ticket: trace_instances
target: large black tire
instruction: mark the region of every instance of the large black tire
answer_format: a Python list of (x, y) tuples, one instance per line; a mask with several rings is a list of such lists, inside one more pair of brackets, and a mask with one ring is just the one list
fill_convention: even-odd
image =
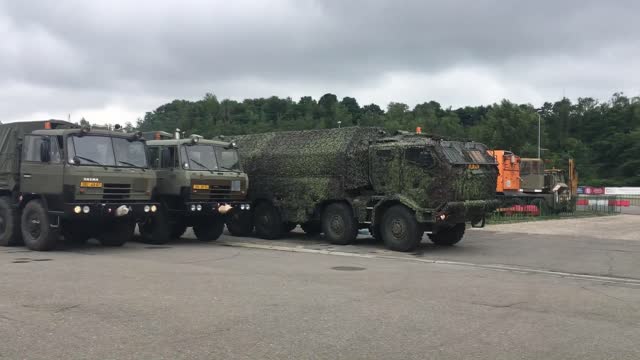
[(322, 217), (322, 231), (330, 243), (338, 245), (347, 245), (351, 243), (356, 239), (358, 232), (358, 224), (349, 205), (342, 203), (334, 203), (329, 205), (324, 209)]
[(180, 239), (185, 232), (186, 232), (187, 226), (181, 221), (177, 221), (179, 222), (173, 223), (171, 224), (170, 229), (170, 235), (172, 239)]
[(452, 246), (461, 241), (464, 235), (465, 229), (465, 223), (459, 223), (449, 228), (443, 228), (439, 229), (436, 233), (428, 234), (430, 239), (434, 244), (442, 246)]
[(10, 200), (8, 197), (0, 197), (0, 246), (11, 246), (20, 245), (21, 239), (20, 219), (16, 210), (11, 207)]
[(123, 245), (133, 237), (135, 228), (135, 223), (133, 222), (124, 221), (112, 224), (103, 230), (98, 239), (103, 246), (118, 247)]
[(156, 214), (149, 218), (144, 222), (138, 224), (141, 237), (143, 243), (158, 245), (167, 243), (172, 237), (171, 229), (164, 205), (160, 207)]
[(297, 225), (296, 223), (289, 222), (286, 222), (282, 223), (282, 233), (285, 234), (290, 232), (294, 229), (295, 229)]
[(75, 244), (84, 244), (88, 242), (92, 235), (90, 231), (84, 226), (67, 222), (62, 224), (62, 234), (65, 240), (70, 243)]
[(58, 231), (50, 227), (50, 223), (47, 211), (43, 203), (39, 200), (31, 200), (23, 209), (21, 220), (21, 227), (22, 235), (25, 245), (30, 249), (36, 251), (47, 251), (55, 249), (59, 235)]
[(247, 211), (232, 211), (226, 219), (226, 225), (228, 230), (231, 235), (241, 237), (249, 236), (253, 231), (253, 222), (251, 213)]
[(217, 240), (222, 234), (224, 229), (224, 222), (221, 218), (217, 218), (210, 221), (204, 222), (194, 225), (193, 228), (194, 233), (199, 241), (208, 242)]
[(320, 234), (322, 230), (320, 222), (316, 221), (312, 221), (305, 223), (301, 224), (301, 227), (305, 234), (310, 235), (315, 235)]
[(281, 216), (277, 208), (269, 203), (263, 202), (257, 206), (254, 212), (254, 223), (257, 237), (270, 240), (280, 238), (282, 235), (282, 223)]
[(387, 209), (383, 214), (379, 230), (380, 236), (389, 250), (407, 252), (415, 249), (421, 241), (424, 233), (421, 226), (417, 221), (414, 212), (402, 205), (394, 205)]

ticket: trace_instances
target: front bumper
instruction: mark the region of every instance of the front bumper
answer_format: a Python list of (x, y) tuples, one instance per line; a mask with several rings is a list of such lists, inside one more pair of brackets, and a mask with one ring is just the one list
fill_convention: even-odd
[(469, 201), (449, 202), (434, 213), (434, 222), (442, 224), (453, 224), (466, 222), (470, 222), (473, 224), (480, 224), (484, 225), (484, 218), (488, 212), (489, 213), (495, 210), (499, 205), (499, 200), (471, 200)]
[[(74, 219), (90, 219), (101, 218), (124, 219), (132, 219), (136, 220), (143, 219), (153, 216), (159, 209), (160, 204), (155, 202), (140, 202), (130, 203), (126, 202), (118, 203), (85, 203), (80, 202), (76, 203), (68, 203), (64, 204), (64, 217)], [(77, 211), (79, 207), (80, 212)]]
[(221, 212), (219, 210), (221, 206), (228, 205), (232, 207), (226, 211), (229, 212), (233, 209), (233, 210), (246, 211), (250, 211), (251, 207), (249, 202), (236, 201), (228, 202), (207, 202), (189, 201), (185, 203), (185, 210), (180, 211), (189, 215), (194, 216), (202, 216), (218, 214)]

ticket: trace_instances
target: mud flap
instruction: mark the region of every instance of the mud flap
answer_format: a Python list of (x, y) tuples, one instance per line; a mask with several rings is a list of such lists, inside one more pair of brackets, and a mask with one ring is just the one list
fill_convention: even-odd
[(473, 218), (470, 222), (472, 227), (475, 228), (483, 228), (485, 225), (486, 219), (484, 215), (483, 215), (479, 218)]

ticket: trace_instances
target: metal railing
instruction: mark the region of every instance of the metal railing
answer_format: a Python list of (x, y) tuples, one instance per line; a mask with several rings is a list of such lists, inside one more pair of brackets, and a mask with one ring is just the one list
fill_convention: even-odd
[[(489, 223), (497, 223), (527, 221), (578, 217), (597, 216), (613, 215), (621, 213), (621, 209), (626, 205), (627, 196), (597, 196), (591, 195), (587, 196), (579, 195), (570, 205), (560, 209), (551, 207), (539, 201), (534, 200), (527, 202), (513, 199), (505, 200), (503, 204), (487, 218)], [(640, 195), (635, 199), (629, 201), (640, 204)]]

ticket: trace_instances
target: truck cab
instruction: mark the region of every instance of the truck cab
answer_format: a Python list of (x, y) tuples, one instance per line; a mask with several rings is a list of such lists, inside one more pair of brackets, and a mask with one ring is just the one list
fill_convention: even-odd
[(5, 138), (1, 146), (4, 158), (11, 157), (12, 164), (4, 163), (8, 181), (1, 185), (0, 215), (6, 223), (12, 224), (11, 228), (0, 235), (0, 242), (7, 244), (19, 242), (19, 234), (29, 248), (35, 250), (50, 250), (55, 248), (59, 235), (74, 242), (84, 242), (95, 236), (102, 244), (108, 246), (120, 246), (132, 237), (136, 222), (153, 216), (157, 209), (157, 204), (150, 200), (156, 184), (155, 174), (148, 166), (145, 141), (140, 134), (129, 134), (118, 131), (101, 130), (84, 127), (62, 121), (45, 121), (19, 124), (0, 125), (2, 134), (16, 137), (19, 152), (11, 156), (6, 152), (14, 140)]
[(159, 216), (139, 225), (145, 241), (152, 243), (163, 243), (171, 239), (179, 238), (191, 226), (197, 238), (202, 241), (214, 241), (221, 235), (224, 227), (224, 217), (235, 212), (250, 211), (250, 205), (245, 201), (248, 184), (248, 177), (242, 170), (234, 143), (214, 140), (208, 140), (196, 135), (181, 139), (179, 134), (174, 137), (164, 132), (145, 133), (145, 137), (154, 139), (147, 141), (152, 167), (156, 171), (158, 186), (153, 198), (161, 204)]

